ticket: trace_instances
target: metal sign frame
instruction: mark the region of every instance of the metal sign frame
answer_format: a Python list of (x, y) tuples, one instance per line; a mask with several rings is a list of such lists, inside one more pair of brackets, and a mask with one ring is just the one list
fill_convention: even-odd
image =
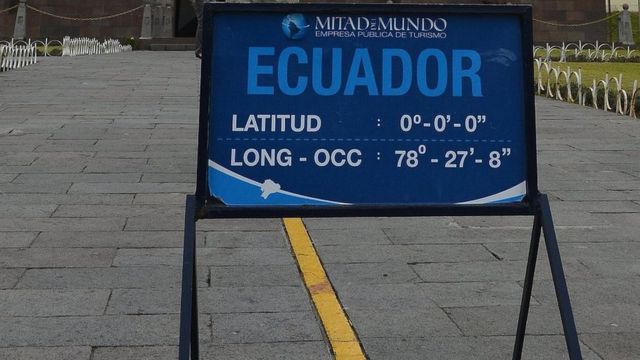
[(227, 206), (209, 194), (208, 179), (209, 124), (211, 113), (209, 98), (212, 94), (212, 51), (211, 46), (213, 27), (211, 21), (205, 21), (204, 27), (203, 56), (201, 82), (201, 92), (198, 147), (196, 198), (199, 206), (202, 210), (202, 218), (271, 217), (301, 216), (306, 217), (395, 216), (468, 215), (478, 213), (504, 215), (532, 215), (538, 190), (537, 179), (533, 69), (532, 28), (531, 9), (525, 6), (484, 6), (462, 5), (413, 5), (303, 4), (233, 4), (218, 3), (205, 6), (204, 18), (210, 20), (216, 13), (243, 12), (282, 12), (295, 11), (307, 14), (322, 13), (334, 13), (344, 15), (375, 14), (392, 13), (400, 15), (421, 13), (440, 14), (470, 14), (515, 15), (520, 18), (522, 31), (523, 85), (523, 96), (524, 136), (525, 146), (527, 194), (521, 203), (469, 205), (398, 204), (392, 205), (355, 205), (335, 206), (331, 205), (275, 206)]
[[(518, 360), (521, 356), (541, 232), (545, 234), (545, 240), (570, 359), (575, 360), (582, 358), (547, 195), (539, 194), (537, 179), (536, 139), (533, 76), (532, 7), (526, 6), (472, 5), (340, 4), (269, 4), (207, 3), (204, 8), (204, 33), (200, 97), (196, 191), (194, 195), (188, 195), (186, 200), (179, 355), (180, 360), (199, 359), (196, 263), (196, 221), (200, 219), (305, 217), (354, 217), (457, 216), (505, 216), (528, 215), (534, 216), (533, 227), (513, 357)], [(418, 13), (441, 14), (485, 14), (519, 16), (522, 32), (523, 84), (527, 189), (524, 201), (517, 203), (468, 205), (447, 204), (443, 205), (423, 204), (366, 205), (240, 206), (227, 206), (209, 194), (208, 180), (210, 101), (212, 82), (212, 44), (213, 19), (215, 14), (231, 12), (271, 12), (334, 13), (342, 15), (384, 14), (414, 14)]]

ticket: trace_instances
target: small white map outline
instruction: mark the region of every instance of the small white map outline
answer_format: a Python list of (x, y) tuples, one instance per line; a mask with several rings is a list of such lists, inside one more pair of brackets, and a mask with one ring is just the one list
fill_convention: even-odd
[(266, 179), (260, 186), (261, 192), (262, 192), (261, 197), (264, 199), (266, 199), (271, 195), (280, 191), (281, 190), (281, 186), (277, 183), (270, 179)]

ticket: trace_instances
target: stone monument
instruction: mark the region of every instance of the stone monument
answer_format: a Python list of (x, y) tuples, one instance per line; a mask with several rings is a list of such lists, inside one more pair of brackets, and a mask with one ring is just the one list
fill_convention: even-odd
[(630, 14), (628, 10), (629, 9), (629, 5), (625, 3), (623, 6), (623, 10), (618, 16), (618, 41), (624, 45), (634, 45), (633, 35)]
[(26, 39), (26, 0), (20, 0), (17, 12), (16, 17), (13, 36), (14, 39)]

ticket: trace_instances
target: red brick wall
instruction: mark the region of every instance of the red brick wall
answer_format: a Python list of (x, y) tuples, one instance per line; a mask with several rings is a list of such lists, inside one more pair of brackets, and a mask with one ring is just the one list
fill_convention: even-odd
[[(65, 35), (94, 37), (98, 38), (109, 37), (121, 38), (131, 36), (138, 37), (140, 33), (142, 10), (110, 20), (91, 22), (81, 22), (57, 19), (42, 15), (27, 9), (27, 36), (33, 38), (47, 37), (52, 38), (61, 38)], [(509, 1), (493, 0), (396, 0), (396, 2), (411, 3), (532, 3), (534, 7), (534, 18), (542, 20), (566, 24), (587, 22), (605, 17), (605, 1), (601, 0), (513, 0)], [(29, 5), (56, 14), (74, 17), (94, 17), (117, 13), (142, 5), (143, 0), (123, 0), (115, 1), (93, 0), (28, 0)], [(534, 22), (534, 40), (538, 42), (585, 41), (606, 40), (608, 37), (606, 23), (577, 28), (552, 26)], [(0, 38), (12, 37), (16, 10), (0, 15)], [(0, 0), (0, 11), (18, 3), (18, 0)], [(384, 0), (372, 0), (378, 2), (387, 2)], [(315, 0), (302, 0), (310, 3)], [(353, 0), (345, 0), (341, 2), (350, 2)]]

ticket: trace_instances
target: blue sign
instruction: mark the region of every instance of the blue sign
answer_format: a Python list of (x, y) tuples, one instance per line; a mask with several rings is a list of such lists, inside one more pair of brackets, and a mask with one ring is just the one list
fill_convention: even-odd
[(297, 205), (474, 204), (519, 203), (527, 194), (527, 150), (525, 129), (524, 62), (521, 17), (511, 14), (418, 13), (394, 13), (391, 7), (389, 13), (283, 12), (235, 11), (214, 13), (211, 40), (211, 90), (210, 97), (208, 182), (210, 194), (227, 205), (273, 206), (278, 205)]

